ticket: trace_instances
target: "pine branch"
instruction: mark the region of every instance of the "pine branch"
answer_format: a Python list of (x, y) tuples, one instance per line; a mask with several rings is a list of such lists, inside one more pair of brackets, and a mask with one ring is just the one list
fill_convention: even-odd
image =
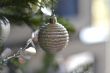
[(28, 4), (29, 3), (30, 3), (34, 4), (38, 2), (38, 0), (0, 0), (0, 6), (27, 6)]

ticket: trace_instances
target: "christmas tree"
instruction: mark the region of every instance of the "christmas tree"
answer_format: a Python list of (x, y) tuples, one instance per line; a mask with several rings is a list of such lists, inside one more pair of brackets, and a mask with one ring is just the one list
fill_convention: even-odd
[[(5, 24), (9, 24), (8, 23), (9, 20), (10, 24), (14, 22), (23, 22), (27, 24), (28, 26), (32, 27), (33, 31), (37, 30), (37, 28), (43, 24), (48, 22), (49, 18), (52, 14), (52, 10), (50, 9), (55, 9), (57, 2), (56, 0), (50, 1), (52, 0), (0, 0), (0, 10), (1, 22), (2, 20)], [(20, 62), (19, 64), (18, 60), (19, 52), (21, 51), (19, 51), (17, 52), (12, 56), (11, 57), (13, 58), (8, 57), (8, 59), (5, 59), (6, 61), (3, 60), (3, 63), (1, 60), (1, 67), (2, 69), (2, 64), (6, 64), (8, 65), (10, 69), (10, 73), (14, 73), (14, 71), (16, 68), (20, 68), (24, 69), (25, 65), (23, 64), (21, 67), (20, 63), (23, 63), (23, 61), (21, 57)], [(55, 55), (46, 53), (45, 57), (44, 58), (44, 67), (39, 71), (36, 73), (48, 73), (48, 68), (52, 67), (56, 69), (58, 65), (57, 64), (53, 64), (54, 58)], [(57, 16), (58, 18), (58, 22), (64, 25), (69, 32), (74, 32), (75, 30), (71, 24), (65, 19), (61, 17)], [(3, 52), (3, 45), (1, 45), (1, 50), (0, 48), (1, 55)], [(9, 63), (4, 63), (4, 62), (8, 62)], [(20, 24), (16, 24), (14, 25), (18, 25)], [(10, 59), (9, 60), (9, 61), (6, 60)]]

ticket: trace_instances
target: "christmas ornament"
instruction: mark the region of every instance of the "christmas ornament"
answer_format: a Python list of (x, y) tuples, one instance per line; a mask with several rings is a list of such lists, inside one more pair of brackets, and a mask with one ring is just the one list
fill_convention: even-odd
[(6, 40), (10, 32), (10, 24), (7, 18), (3, 17), (0, 17), (0, 45), (2, 45)]
[(20, 64), (24, 64), (25, 62), (25, 60), (21, 55), (18, 59), (18, 60)]
[(30, 47), (28, 48), (27, 48), (23, 51), (22, 55), (24, 58), (24, 59), (28, 60), (32, 59), (30, 58), (36, 54), (36, 49), (34, 47)]
[(25, 52), (28, 54), (36, 54), (36, 49), (34, 47), (30, 47), (26, 49), (25, 48)]
[(6, 48), (1, 54), (1, 58), (4, 59), (12, 54), (12, 50), (10, 48)]
[(69, 37), (68, 32), (64, 26), (57, 22), (57, 19), (55, 15), (52, 15), (50, 19), (50, 22), (49, 23), (44, 25), (45, 26), (41, 26), (38, 36), (38, 40), (40, 47), (46, 51), (47, 52), (52, 54), (56, 53), (66, 47), (67, 43), (68, 43)]

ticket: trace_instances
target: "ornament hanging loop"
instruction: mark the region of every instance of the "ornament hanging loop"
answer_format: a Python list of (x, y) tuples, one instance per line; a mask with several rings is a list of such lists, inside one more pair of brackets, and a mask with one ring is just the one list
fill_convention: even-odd
[(52, 15), (50, 19), (50, 23), (52, 24), (56, 24), (57, 23), (57, 19), (55, 15)]
[(57, 18), (55, 14), (54, 5), (53, 3), (55, 2), (52, 0), (52, 6), (51, 11), (52, 9), (52, 14), (50, 20), (51, 25), (52, 24), (56, 24), (57, 22)]
[(52, 12), (52, 16), (56, 15), (55, 14), (54, 5), (54, 1), (52, 0), (52, 9), (51, 7)]

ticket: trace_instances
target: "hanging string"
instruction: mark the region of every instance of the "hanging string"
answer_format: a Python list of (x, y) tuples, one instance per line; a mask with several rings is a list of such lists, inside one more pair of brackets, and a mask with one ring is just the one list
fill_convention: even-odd
[(51, 7), (52, 12), (52, 16), (55, 15), (54, 6), (54, 0), (52, 0), (52, 9)]
[(31, 37), (26, 43), (26, 45), (22, 48), (20, 48), (17, 52), (10, 56), (5, 57), (7, 58), (2, 58), (0, 55), (0, 64), (4, 64), (8, 62), (7, 61), (13, 58), (14, 58), (18, 57), (17, 58), (21, 55), (22, 55), (25, 50), (25, 48), (26, 50), (31, 43), (32, 47), (36, 48), (34, 43)]

